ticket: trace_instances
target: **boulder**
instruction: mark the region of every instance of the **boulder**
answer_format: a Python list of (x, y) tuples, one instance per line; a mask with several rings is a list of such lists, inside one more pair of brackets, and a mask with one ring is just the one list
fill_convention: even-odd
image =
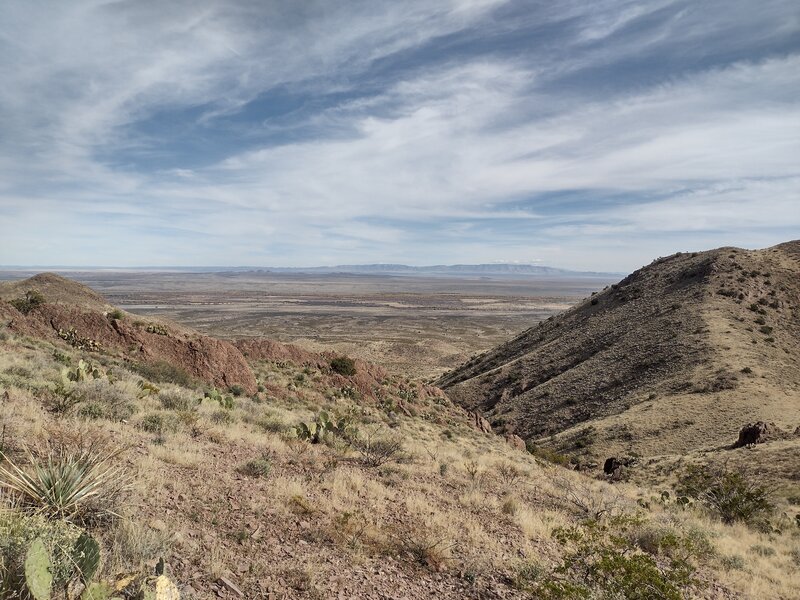
[(473, 427), (480, 431), (484, 433), (493, 433), (492, 428), (488, 420), (483, 417), (480, 413), (476, 412), (469, 413), (470, 421)]
[(633, 467), (637, 463), (637, 459), (634, 457), (608, 457), (603, 464), (603, 470), (606, 475), (612, 476), (617, 474), (625, 468)]
[(733, 446), (735, 448), (750, 446), (765, 442), (779, 435), (779, 431), (774, 423), (768, 423), (761, 421), (748, 424), (740, 429), (738, 439)]
[(506, 441), (513, 447), (518, 450), (526, 451), (526, 444), (524, 440), (519, 436), (512, 433), (508, 433), (505, 437)]

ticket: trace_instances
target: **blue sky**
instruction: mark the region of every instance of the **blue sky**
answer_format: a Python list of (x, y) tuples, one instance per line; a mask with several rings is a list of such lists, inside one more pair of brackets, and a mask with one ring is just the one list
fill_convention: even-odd
[(99, 1), (41, 2), (8, 0), (0, 6), (0, 265), (215, 265), (292, 266), (385, 262), (414, 264), (504, 262), (538, 263), (578, 269), (626, 271), (668, 253), (730, 245), (761, 247), (800, 237), (800, 5), (794, 0), (521, 1), (517, 0), (213, 1)]

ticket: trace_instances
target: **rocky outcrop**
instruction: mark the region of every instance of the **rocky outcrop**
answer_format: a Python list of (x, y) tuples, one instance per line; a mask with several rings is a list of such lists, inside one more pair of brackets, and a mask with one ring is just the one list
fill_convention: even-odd
[(767, 442), (767, 441), (781, 437), (782, 432), (778, 429), (774, 423), (769, 423), (760, 421), (755, 423), (751, 423), (746, 425), (740, 429), (738, 438), (732, 447), (737, 448), (745, 447)]
[(506, 442), (514, 448), (521, 451), (526, 451), (526, 444), (524, 440), (519, 436), (513, 433), (509, 433), (505, 435)]
[[(242, 353), (230, 343), (164, 323), (150, 323), (131, 318), (114, 319), (108, 317), (107, 305), (97, 302), (93, 308), (86, 299), (94, 299), (96, 294), (84, 286), (56, 276), (48, 276), (46, 289), (60, 301), (47, 302), (24, 315), (7, 303), (0, 303), (0, 317), (11, 331), (23, 335), (48, 339), (57, 343), (65, 343), (79, 339), (92, 342), (84, 347), (89, 350), (97, 348), (123, 357), (131, 362), (148, 364), (165, 363), (211, 385), (225, 389), (238, 385), (246, 394), (254, 394), (258, 390), (255, 377)], [(43, 283), (41, 278), (15, 284), (22, 289)], [(75, 304), (69, 304), (69, 292), (78, 296)], [(67, 332), (73, 332), (66, 341), (62, 337)], [(58, 280), (69, 282), (57, 288)]]
[(471, 425), (476, 429), (484, 433), (494, 433), (488, 420), (483, 417), (480, 413), (476, 412), (470, 412), (469, 417)]

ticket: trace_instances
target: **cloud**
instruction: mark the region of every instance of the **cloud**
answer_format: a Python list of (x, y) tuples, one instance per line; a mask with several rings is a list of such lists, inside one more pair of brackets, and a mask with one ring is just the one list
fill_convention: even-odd
[(561, 266), (610, 270), (626, 269), (683, 246), (779, 242), (798, 224), (800, 89), (800, 23), (789, 2), (766, 2), (755, 12), (748, 2), (696, 3), (677, 1), (532, 4), (511, 0), (443, 2), (256, 3), (140, 2), (6, 3), (0, 14), (0, 263), (143, 264), (308, 264), (346, 262), (482, 262), (534, 256)]

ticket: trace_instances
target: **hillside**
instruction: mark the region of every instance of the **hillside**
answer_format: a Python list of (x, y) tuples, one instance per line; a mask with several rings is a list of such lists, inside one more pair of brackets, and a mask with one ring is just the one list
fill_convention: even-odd
[(536, 326), (442, 377), (438, 383), (456, 403), (482, 413), (498, 431), (514, 431), (526, 439), (542, 440), (557, 433), (561, 450), (594, 450), (598, 459), (605, 453), (671, 454), (732, 444), (743, 424), (759, 421), (773, 422), (788, 435), (800, 425), (800, 244), (795, 241), (764, 250), (726, 248), (689, 254), (679, 253), (653, 262), (567, 311)]
[[(671, 500), (664, 490), (576, 472), (525, 451), (516, 440), (493, 434), (486, 421), (450, 402), (439, 388), (388, 374), (380, 366), (327, 353), (315, 353), (258, 337), (227, 344), (168, 322), (144, 322), (90, 297), (92, 291), (49, 275), (36, 305), (0, 303), (0, 484), (9, 503), (0, 514), (1, 597), (25, 597), (37, 572), (31, 558), (49, 554), (53, 582), (68, 588), (68, 598), (84, 598), (128, 600), (150, 596), (159, 585), (169, 599), (248, 598), (500, 599), (602, 597), (677, 600), (684, 598), (796, 598), (800, 592), (797, 496), (772, 498), (756, 512), (727, 517), (700, 498), (687, 504)], [(15, 465), (33, 477), (67, 464), (69, 478), (86, 472), (82, 459), (112, 471), (91, 483), (93, 494), (68, 511), (55, 512), (55, 500), (23, 493), (12, 485)], [(88, 576), (75, 567), (88, 553), (70, 554), (87, 535), (96, 542), (100, 558)], [(16, 302), (43, 280), (34, 278), (1, 293)], [(253, 391), (230, 378), (234, 369), (242, 383), (252, 377)], [(65, 328), (79, 333), (65, 338), (57, 333)], [(762, 497), (767, 492), (756, 485), (750, 491)]]

